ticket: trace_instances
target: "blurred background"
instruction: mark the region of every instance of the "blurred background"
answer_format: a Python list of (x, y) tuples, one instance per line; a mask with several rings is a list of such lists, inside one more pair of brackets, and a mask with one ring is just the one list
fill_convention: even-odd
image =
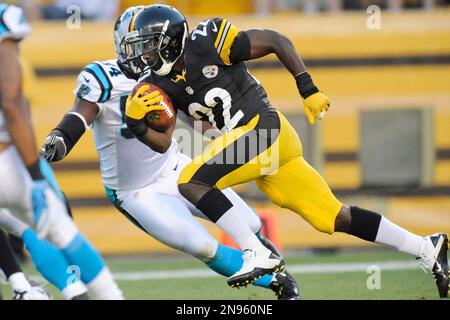
[[(273, 56), (248, 63), (249, 69), (263, 84), (273, 105), (287, 114), (301, 136), (306, 158), (325, 178), (342, 201), (376, 210), (402, 226), (423, 235), (439, 231), (450, 233), (450, 0), (298, 0), (174, 0), (161, 2), (175, 6), (187, 16), (191, 29), (203, 19), (214, 16), (226, 17), (240, 29), (265, 28), (277, 30), (290, 38), (303, 58), (318, 87), (331, 98), (331, 107), (326, 118), (314, 127), (309, 127), (304, 117), (302, 103), (292, 77)], [(114, 58), (113, 41), (113, 22), (122, 9), (132, 5), (155, 3), (151, 1), (117, 0), (79, 0), (33, 1), (13, 1), (25, 8), (32, 24), (33, 34), (21, 44), (27, 81), (26, 90), (32, 105), (33, 119), (39, 144), (72, 105), (76, 77), (81, 68), (92, 61)], [(104, 254), (129, 254), (174, 252), (169, 248), (152, 239), (124, 218), (106, 199), (100, 177), (98, 161), (91, 132), (85, 135), (67, 158), (54, 166), (60, 185), (69, 197), (76, 221), (80, 228)], [(294, 213), (268, 203), (253, 183), (236, 187), (237, 191), (261, 214), (269, 236), (285, 249), (309, 249), (332, 250), (336, 248), (373, 246), (348, 236), (320, 234)], [(228, 243), (228, 239), (213, 225), (204, 223), (219, 240)], [(79, 7), (82, 21), (74, 19)]]

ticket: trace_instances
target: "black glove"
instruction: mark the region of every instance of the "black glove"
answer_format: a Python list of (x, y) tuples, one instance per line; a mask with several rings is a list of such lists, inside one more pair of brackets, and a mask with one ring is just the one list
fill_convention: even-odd
[(53, 133), (45, 139), (43, 144), (41, 148), (40, 154), (49, 162), (58, 161), (64, 158), (67, 152), (67, 148), (63, 138)]

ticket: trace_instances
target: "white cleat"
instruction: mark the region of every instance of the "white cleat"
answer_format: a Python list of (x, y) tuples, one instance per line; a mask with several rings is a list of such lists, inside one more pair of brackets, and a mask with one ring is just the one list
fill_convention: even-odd
[(39, 286), (33, 286), (26, 290), (22, 291), (18, 290), (14, 290), (14, 295), (12, 299), (13, 300), (52, 300), (52, 297), (46, 290)]
[(230, 277), (229, 277), (227, 282), (229, 286), (238, 288), (242, 286), (246, 286), (250, 284), (257, 279), (267, 274), (278, 273), (284, 270), (285, 265), (283, 260), (268, 250), (263, 252), (257, 252), (253, 250), (243, 250), (243, 265), (241, 269)]

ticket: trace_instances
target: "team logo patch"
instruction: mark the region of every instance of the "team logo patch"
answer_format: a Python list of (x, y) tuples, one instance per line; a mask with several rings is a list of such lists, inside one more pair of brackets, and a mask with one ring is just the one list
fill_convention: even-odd
[(81, 98), (82, 98), (89, 94), (91, 90), (91, 88), (85, 84), (81, 84), (81, 85), (78, 90), (77, 92), (77, 96)]
[(215, 78), (218, 74), (218, 66), (216, 65), (206, 65), (202, 70), (203, 75), (207, 78), (210, 79)]

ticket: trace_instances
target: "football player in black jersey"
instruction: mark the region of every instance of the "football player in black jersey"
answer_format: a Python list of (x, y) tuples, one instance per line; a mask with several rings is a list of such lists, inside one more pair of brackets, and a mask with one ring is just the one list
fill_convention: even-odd
[[(250, 231), (239, 221), (234, 207), (221, 191), (227, 187), (254, 180), (263, 193), (274, 203), (297, 213), (319, 231), (331, 234), (336, 231), (350, 234), (366, 240), (390, 246), (419, 258), (423, 266), (433, 272), (441, 296), (448, 296), (447, 234), (436, 234), (425, 237), (416, 235), (396, 225), (378, 213), (352, 206), (343, 205), (333, 194), (325, 181), (303, 158), (300, 138), (284, 116), (271, 105), (262, 86), (248, 71), (244, 61), (255, 59), (274, 53), (292, 75), (304, 100), (304, 110), (311, 125), (318, 119), (322, 119), (329, 108), (329, 100), (315, 85), (290, 40), (276, 31), (253, 29), (239, 32), (235, 26), (225, 19), (213, 18), (203, 21), (189, 34), (185, 17), (175, 8), (162, 5), (151, 5), (138, 14), (123, 45), (129, 59), (147, 66), (151, 69), (140, 76), (142, 81), (156, 84), (168, 94), (176, 108), (195, 119), (205, 121), (223, 134), (212, 141), (203, 154), (195, 158), (181, 173), (178, 183), (181, 194), (220, 227), (240, 239), (239, 244), (244, 251), (244, 264), (241, 270), (229, 278), (228, 283), (234, 287), (250, 282), (264, 274), (279, 270), (283, 267), (279, 259), (265, 250)], [(128, 99), (126, 109), (127, 125), (139, 140), (151, 147), (155, 142), (142, 117), (150, 107), (144, 87), (138, 93)]]

